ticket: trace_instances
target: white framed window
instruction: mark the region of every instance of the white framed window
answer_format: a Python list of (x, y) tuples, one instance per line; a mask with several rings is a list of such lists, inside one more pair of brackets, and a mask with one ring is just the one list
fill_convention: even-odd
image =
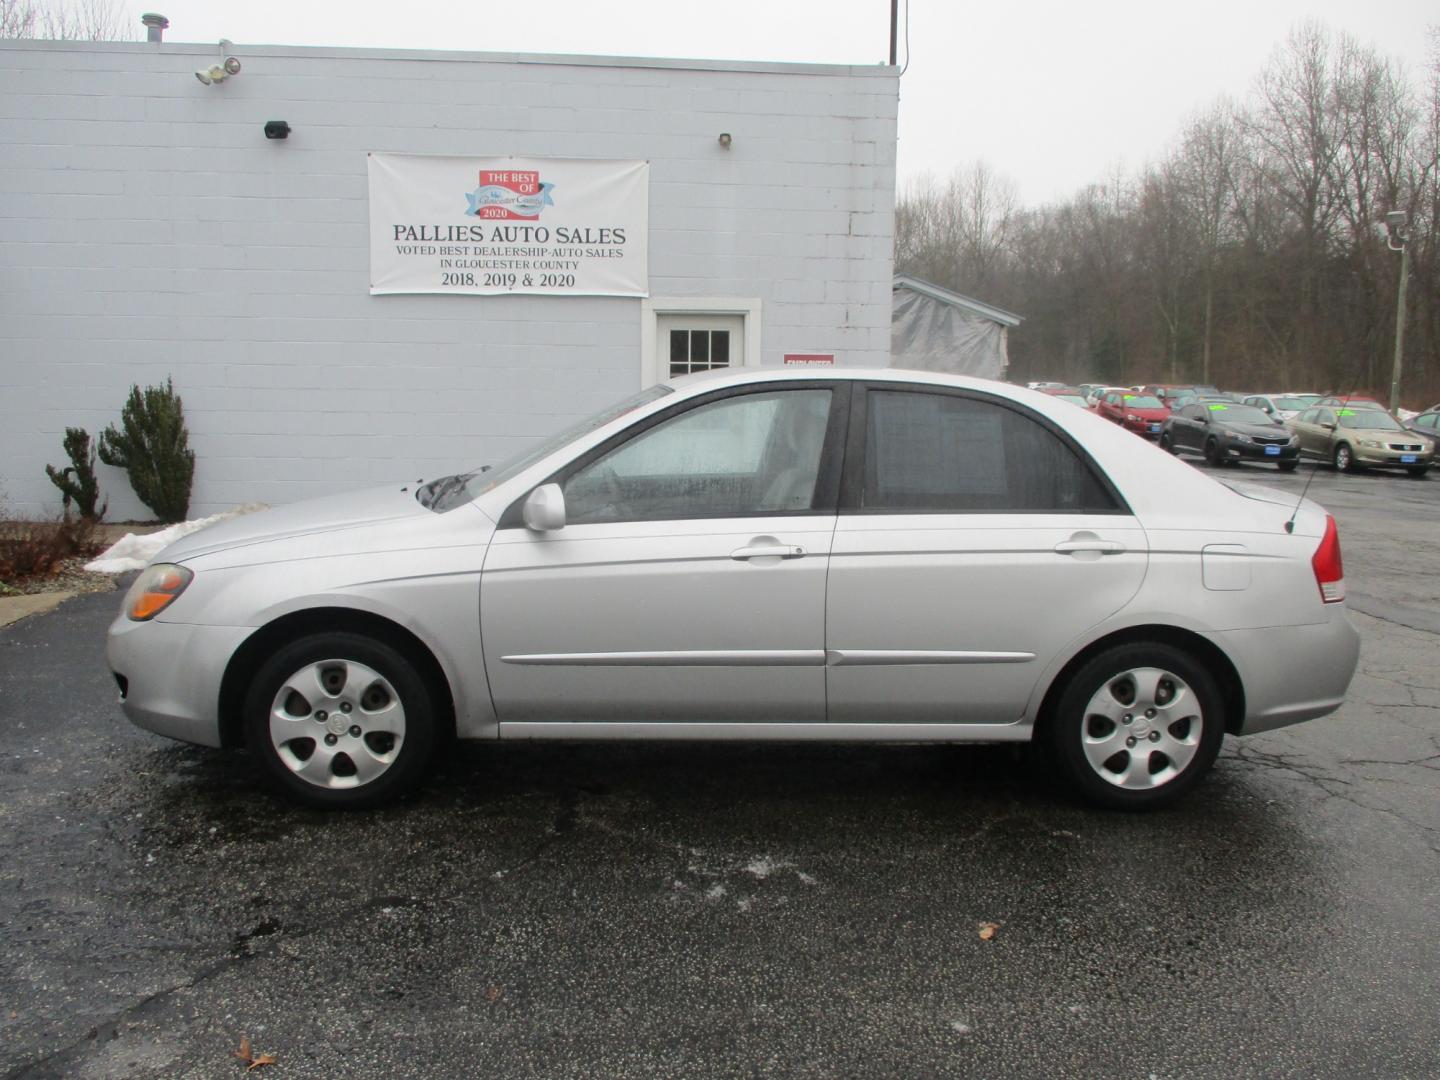
[(687, 298), (647, 298), (641, 304), (641, 386), (649, 386), (674, 376), (726, 367), (758, 366), (760, 362), (760, 329), (761, 301), (757, 298)]

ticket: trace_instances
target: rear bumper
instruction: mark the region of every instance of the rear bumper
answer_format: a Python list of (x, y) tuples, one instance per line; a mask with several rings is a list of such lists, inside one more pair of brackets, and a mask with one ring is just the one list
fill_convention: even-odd
[(1239, 734), (1249, 735), (1325, 716), (1339, 708), (1357, 667), (1360, 641), (1343, 604), (1333, 606), (1331, 617), (1324, 623), (1221, 632), (1209, 636), (1233, 661), (1245, 687), (1246, 711)]
[(141, 728), (181, 741), (215, 747), (221, 746), (218, 714), (220, 682), (229, 660), (254, 628), (222, 627), (152, 622), (134, 622), (122, 615), (112, 624), (107, 638), (106, 661), (124, 688), (120, 705), (126, 717)]

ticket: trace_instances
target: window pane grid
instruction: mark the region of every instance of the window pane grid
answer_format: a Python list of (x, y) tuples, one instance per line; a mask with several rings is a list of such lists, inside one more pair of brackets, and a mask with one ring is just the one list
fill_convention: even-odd
[(670, 354), (669, 375), (674, 377), (701, 371), (725, 368), (729, 366), (730, 330), (684, 330), (676, 329), (670, 331)]

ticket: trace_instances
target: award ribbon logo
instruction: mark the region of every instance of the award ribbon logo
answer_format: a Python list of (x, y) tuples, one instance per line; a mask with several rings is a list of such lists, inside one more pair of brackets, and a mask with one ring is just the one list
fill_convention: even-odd
[(555, 205), (549, 193), (556, 185), (542, 182), (538, 171), (479, 171), (478, 188), (465, 194), (468, 204), (465, 214), (485, 220), (537, 220), (545, 206)]

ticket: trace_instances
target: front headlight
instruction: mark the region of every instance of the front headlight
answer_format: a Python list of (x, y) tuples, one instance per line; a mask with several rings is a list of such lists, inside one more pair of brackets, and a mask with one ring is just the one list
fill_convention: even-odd
[(1129, 422), (1137, 422), (1141, 419), (1136, 415), (1132, 414), (1127, 414), (1126, 419)]
[(128, 618), (134, 621), (146, 621), (152, 619), (168, 607), (182, 594), (193, 578), (193, 572), (187, 568), (176, 564), (161, 563), (148, 566), (132, 585), (125, 598), (124, 611)]
[(1247, 443), (1251, 443), (1254, 441), (1250, 436), (1237, 432), (1229, 432), (1229, 437), (1233, 442)]
[(1365, 439), (1357, 440), (1359, 446), (1372, 449), (1382, 449), (1382, 444), (1378, 441)]
[(1288, 437), (1287, 441), (1287, 445), (1295, 445), (1298, 441), (1298, 436), (1292, 433)]

